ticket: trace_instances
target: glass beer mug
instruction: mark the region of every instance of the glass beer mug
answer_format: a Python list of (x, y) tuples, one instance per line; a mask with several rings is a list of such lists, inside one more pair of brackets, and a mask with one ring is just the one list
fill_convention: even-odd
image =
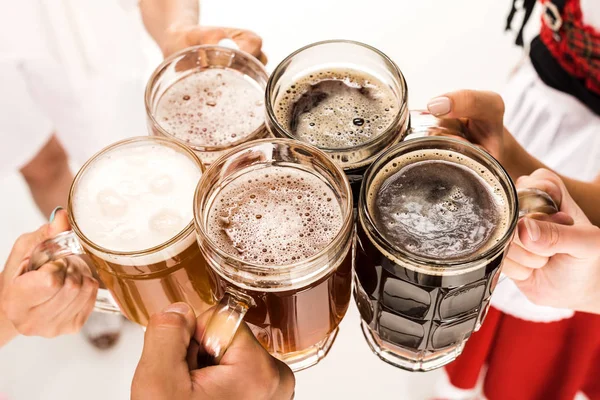
[[(380, 156), (365, 174), (358, 209), (354, 296), (361, 315), (361, 327), (371, 350), (383, 360), (400, 368), (412, 371), (426, 371), (441, 367), (457, 358), (473, 331), (479, 329), (488, 309), (491, 295), (498, 282), (505, 252), (513, 236), (519, 217), (533, 212), (554, 213), (558, 208), (547, 194), (538, 190), (516, 190), (512, 181), (500, 164), (486, 152), (465, 141), (444, 137), (423, 137), (407, 140), (393, 147)], [(435, 127), (433, 134), (458, 134), (442, 127)]]
[(71, 186), (67, 209), (72, 230), (62, 233), (38, 246), (32, 254), (29, 270), (36, 269), (48, 262), (72, 255), (88, 255), (106, 289), (99, 289), (96, 310), (121, 313), (132, 321), (145, 326), (152, 314), (175, 302), (187, 302), (198, 315), (214, 304), (221, 295), (212, 272), (208, 269), (195, 238), (191, 207), (194, 190), (204, 170), (203, 165), (193, 151), (174, 141), (157, 137), (137, 137), (110, 145), (92, 157), (78, 172)]

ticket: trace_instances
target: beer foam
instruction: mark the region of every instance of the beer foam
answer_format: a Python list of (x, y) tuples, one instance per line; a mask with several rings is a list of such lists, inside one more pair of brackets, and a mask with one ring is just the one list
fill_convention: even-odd
[(79, 178), (72, 199), (73, 216), (81, 232), (92, 242), (101, 247), (114, 252), (131, 252), (145, 250), (165, 243), (185, 229), (193, 219), (193, 198), (196, 186), (201, 176), (200, 167), (187, 155), (164, 143), (147, 141), (137, 141), (118, 146), (103, 154), (90, 163)]
[(291, 167), (270, 166), (252, 170), (231, 181), (220, 190), (211, 205), (207, 220), (207, 230), (209, 235), (221, 250), (245, 261), (263, 265), (285, 265), (298, 262), (314, 255), (330, 244), (339, 232), (343, 224), (342, 209), (339, 200), (327, 183), (311, 173)]
[(352, 69), (329, 69), (313, 72), (297, 80), (291, 85), (283, 90), (283, 94), (278, 98), (275, 107), (276, 119), (297, 138), (320, 148), (337, 149), (359, 146), (378, 136), (388, 128), (398, 113), (397, 99), (390, 87), (377, 78), (365, 72)]
[(483, 252), (502, 239), (508, 228), (510, 213), (507, 196), (497, 178), (486, 168), (474, 160), (452, 151), (442, 150), (423, 150), (401, 156), (388, 162), (374, 179), (367, 199), (369, 210), (380, 233), (396, 247), (419, 256), (436, 259), (459, 259)]
[(231, 69), (211, 68), (192, 73), (179, 80), (167, 89), (160, 99), (155, 112), (155, 118), (162, 128), (180, 140), (194, 146), (225, 146), (238, 141), (254, 132), (264, 121), (264, 91), (256, 82), (237, 71)]

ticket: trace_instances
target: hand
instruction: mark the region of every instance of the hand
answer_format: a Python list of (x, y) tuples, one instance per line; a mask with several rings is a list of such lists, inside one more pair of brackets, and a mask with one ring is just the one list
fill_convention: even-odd
[(255, 57), (265, 65), (268, 61), (262, 50), (262, 41), (261, 37), (251, 31), (241, 29), (217, 27), (202, 27), (195, 25), (169, 29), (163, 43), (160, 44), (162, 52), (165, 57), (191, 46), (207, 44), (217, 44), (223, 39), (231, 39), (236, 43), (240, 50), (247, 52)]
[(517, 234), (507, 253), (502, 271), (512, 279), (527, 297), (536, 304), (596, 313), (600, 313), (600, 229), (592, 224), (571, 197), (560, 178), (549, 170), (541, 169), (528, 176), (522, 176), (516, 183), (518, 188), (536, 188), (546, 191), (560, 206), (560, 212), (551, 216), (532, 215), (524, 218), (518, 223)]
[(505, 136), (509, 135), (503, 125), (504, 109), (504, 103), (500, 95), (493, 92), (468, 90), (459, 90), (430, 100), (427, 106), (430, 113), (441, 119), (460, 119), (467, 128), (465, 134), (469, 141), (482, 147), (486, 150), (501, 163), (504, 163)]
[(184, 303), (174, 303), (161, 312), (151, 316), (145, 335), (143, 352), (133, 379), (131, 400), (165, 400), (169, 399), (186, 400), (200, 399), (207, 400), (213, 399), (278, 400), (288, 400), (292, 398), (295, 385), (295, 379), (290, 369), (282, 362), (270, 356), (258, 342), (243, 322), (219, 365), (199, 368), (198, 361), (198, 353), (204, 354), (199, 345), (210, 312), (196, 319), (193, 310)]
[(28, 264), (32, 252), (36, 245), (70, 228), (65, 210), (56, 211), (54, 220), (34, 232), (25, 234), (17, 239), (6, 263), (2, 278), (0, 296), (0, 308), (19, 333), (30, 336), (54, 337), (79, 331), (94, 308), (98, 285), (86, 263), (78, 257), (73, 256), (43, 265), (39, 270), (23, 273)]

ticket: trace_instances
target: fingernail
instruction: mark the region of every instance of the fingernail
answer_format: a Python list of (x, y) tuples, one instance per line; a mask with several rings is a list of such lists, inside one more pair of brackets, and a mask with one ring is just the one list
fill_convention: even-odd
[(536, 241), (540, 238), (540, 229), (537, 223), (533, 221), (533, 220), (529, 218), (525, 218), (524, 220), (528, 235), (531, 240), (535, 242)]
[(55, 217), (57, 212), (63, 209), (61, 206), (59, 206), (55, 208), (50, 215), (49, 220), (50, 223), (54, 221)]
[(189, 312), (190, 312), (190, 307), (185, 303), (175, 303), (170, 305), (163, 310), (163, 312), (170, 312), (177, 313), (185, 315)]
[(441, 116), (447, 114), (451, 111), (451, 100), (447, 97), (439, 97), (432, 99), (428, 102), (427, 107), (430, 113), (436, 116)]

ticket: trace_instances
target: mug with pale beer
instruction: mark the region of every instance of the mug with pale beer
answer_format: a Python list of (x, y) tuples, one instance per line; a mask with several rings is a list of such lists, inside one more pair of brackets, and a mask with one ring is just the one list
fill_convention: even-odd
[(269, 79), (266, 90), (266, 122), (268, 130), (276, 137), (290, 138), (312, 144), (330, 156), (348, 175), (357, 202), (363, 173), (379, 154), (402, 139), (406, 135), (409, 123), (408, 100), (408, 90), (403, 74), (394, 62), (382, 52), (366, 44), (345, 40), (331, 40), (311, 44), (292, 53), (277, 66)]
[[(357, 239), (355, 263), (355, 299), (361, 315), (361, 324), (364, 335), (373, 352), (386, 362), (406, 370), (425, 371), (441, 367), (455, 359), (461, 352), (471, 333), (479, 328), (488, 310), (491, 295), (499, 279), (503, 257), (514, 232), (519, 216), (534, 212), (554, 213), (558, 208), (546, 193), (535, 190), (518, 191), (502, 166), (489, 154), (468, 142), (446, 137), (424, 137), (403, 141), (380, 156), (365, 174), (358, 208)], [(439, 134), (446, 128), (436, 126), (434, 134)], [(456, 130), (446, 130), (446, 134), (457, 134)]]
[(171, 138), (192, 148), (207, 167), (219, 157), (236, 146), (251, 140), (262, 138), (268, 135), (264, 122), (264, 93), (268, 75), (263, 65), (256, 59), (247, 53), (226, 47), (210, 45), (201, 45), (185, 49), (167, 58), (156, 69), (147, 83), (145, 95), (145, 103), (148, 127), (150, 134)]
[(204, 261), (195, 238), (192, 205), (194, 190), (204, 170), (202, 163), (191, 149), (171, 140), (157, 137), (139, 137), (122, 141), (109, 146), (92, 157), (78, 172), (71, 186), (68, 203), (68, 213), (72, 230), (62, 233), (38, 246), (32, 254), (29, 270), (36, 269), (48, 262), (72, 255), (89, 255), (102, 282), (108, 290), (100, 288), (96, 310), (121, 312), (132, 321), (145, 325), (152, 314), (175, 302), (187, 302), (198, 315), (215, 303), (221, 295), (215, 277)]
[(295, 371), (317, 364), (327, 353), (335, 338), (339, 324), (346, 312), (351, 298), (353, 222), (352, 194), (349, 183), (342, 169), (325, 154), (312, 146), (289, 139), (263, 139), (242, 145), (211, 165), (200, 180), (194, 201), (195, 220), (198, 243), (207, 263), (216, 274), (225, 294), (208, 324), (202, 342), (208, 353), (218, 360), (227, 349), (242, 319), (248, 324), (259, 341), (271, 354), (285, 362)]

